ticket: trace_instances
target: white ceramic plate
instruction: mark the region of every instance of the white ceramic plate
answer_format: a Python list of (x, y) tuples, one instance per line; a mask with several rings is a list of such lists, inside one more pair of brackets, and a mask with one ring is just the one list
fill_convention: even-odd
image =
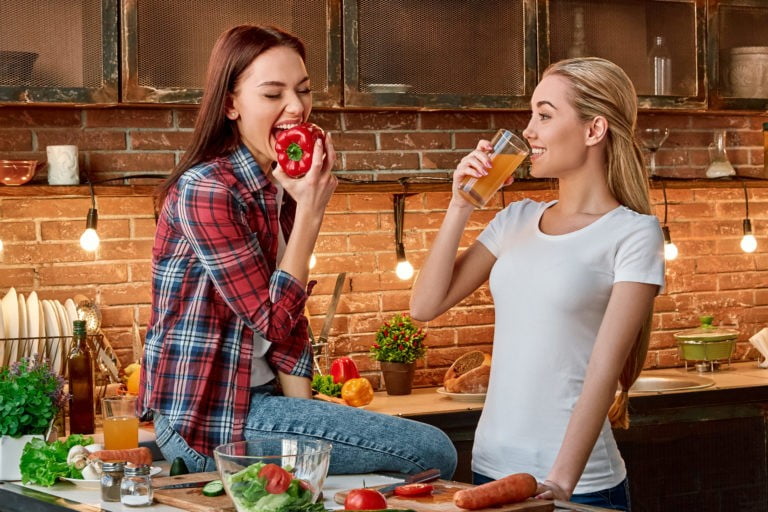
[[(18, 294), (19, 327), (19, 338), (28, 338), (28, 324), (26, 302), (24, 295), (21, 293)], [(24, 356), (28, 356), (31, 350), (28, 343), (25, 343), (24, 350)]]
[[(62, 477), (60, 479), (71, 483), (79, 487), (91, 489), (96, 489), (100, 488), (100, 479), (92, 480), (77, 479)], [(154, 476), (158, 474), (162, 471), (162, 468), (154, 466), (150, 466), (150, 476)]]
[(63, 356), (64, 346), (59, 337), (60, 333), (57, 315), (55, 307), (50, 300), (42, 300), (44, 314), (46, 335), (49, 339), (47, 341), (47, 350), (48, 358), (51, 362), (51, 366), (54, 372), (63, 376)]
[(73, 333), (73, 327), (72, 322), (69, 318), (68, 312), (61, 303), (60, 301), (56, 300), (53, 301), (56, 306), (60, 325), (61, 329), (61, 335), (64, 336), (71, 337)]
[(436, 390), (438, 394), (448, 397), (454, 400), (460, 401), (475, 402), (484, 402), (487, 393), (455, 393), (447, 392), (444, 387), (441, 387)]
[[(35, 291), (32, 291), (29, 295), (26, 301), (28, 328), (28, 336), (31, 338), (38, 338), (41, 336), (40, 329), (40, 305)], [(39, 340), (32, 340), (32, 354), (40, 354), (42, 349)]]
[(4, 316), (2, 312), (2, 304), (0, 301), (0, 366), (7, 366), (6, 352), (5, 348), (6, 342), (4, 341), (5, 337), (4, 320)]
[(4, 318), (6, 345), (6, 355), (7, 359), (6, 364), (9, 365), (17, 361), (19, 356), (19, 343), (16, 341), (8, 341), (17, 339), (19, 336), (19, 315), (17, 294), (15, 288), (11, 287), (2, 300), (2, 307)]
[(71, 326), (73, 325), (73, 321), (78, 319), (77, 309), (74, 300), (70, 298), (66, 299), (66, 300), (64, 305), (68, 315), (69, 319), (69, 325)]

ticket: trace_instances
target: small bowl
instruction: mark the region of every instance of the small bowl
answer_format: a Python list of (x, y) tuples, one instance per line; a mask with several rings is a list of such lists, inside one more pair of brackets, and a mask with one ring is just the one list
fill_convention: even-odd
[[(214, 456), (218, 470), (226, 492), (232, 500), (238, 512), (257, 512), (273, 510), (277, 499), (293, 500), (286, 504), (298, 507), (305, 503), (314, 503), (319, 497), (328, 472), (332, 445), (324, 441), (304, 439), (281, 439), (280, 438), (237, 442), (221, 445), (214, 450)], [(291, 489), (284, 493), (270, 494), (264, 490), (267, 480), (266, 475), (259, 476), (259, 472), (266, 464), (274, 464), (286, 470), (291, 476)], [(262, 505), (259, 504), (260, 499), (266, 499)], [(298, 494), (298, 498), (288, 496)]]
[(15, 186), (22, 185), (30, 181), (34, 176), (38, 168), (41, 163), (35, 160), (0, 160), (0, 180), (4, 185)]

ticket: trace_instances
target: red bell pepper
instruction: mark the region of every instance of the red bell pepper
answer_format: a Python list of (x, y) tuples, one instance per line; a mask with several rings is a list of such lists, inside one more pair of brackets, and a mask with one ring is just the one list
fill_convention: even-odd
[(333, 379), (334, 383), (343, 383), (350, 379), (356, 378), (360, 377), (359, 372), (355, 363), (350, 357), (340, 357), (333, 360), (331, 364), (330, 372)]
[(278, 163), (287, 175), (294, 178), (299, 178), (308, 172), (311, 166), (313, 151), (316, 140), (324, 138), (324, 133), (322, 129), (313, 123), (303, 123), (292, 128), (277, 133), (275, 146)]

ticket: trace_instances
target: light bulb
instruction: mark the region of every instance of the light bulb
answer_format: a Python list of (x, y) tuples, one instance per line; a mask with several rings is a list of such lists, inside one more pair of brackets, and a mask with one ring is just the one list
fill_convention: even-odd
[(673, 260), (677, 258), (678, 254), (678, 249), (674, 243), (670, 242), (668, 243), (664, 243), (664, 256), (665, 260)]
[(741, 240), (740, 245), (741, 249), (746, 253), (750, 253), (754, 252), (757, 248), (757, 241), (755, 237), (751, 234), (745, 234)]
[(89, 228), (83, 232), (80, 238), (80, 244), (83, 249), (90, 252), (94, 251), (99, 247), (100, 241), (99, 235), (95, 229)]
[(414, 273), (414, 269), (412, 265), (406, 260), (398, 261), (396, 268), (396, 274), (398, 278), (402, 280), (406, 280), (411, 279)]
[(312, 269), (316, 266), (317, 262), (317, 259), (314, 253), (312, 253), (309, 260), (309, 268)]

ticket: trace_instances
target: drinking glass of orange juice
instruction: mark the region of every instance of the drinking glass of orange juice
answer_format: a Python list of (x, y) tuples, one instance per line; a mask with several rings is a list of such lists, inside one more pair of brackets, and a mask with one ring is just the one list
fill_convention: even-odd
[(136, 410), (137, 398), (130, 396), (104, 397), (102, 401), (104, 444), (106, 449), (110, 450), (115, 449), (129, 449), (138, 447), (138, 426), (139, 422)]
[(499, 129), (491, 141), (492, 149), (490, 154), (492, 166), (487, 175), (480, 178), (468, 176), (461, 182), (458, 191), (460, 195), (477, 207), (484, 206), (529, 154), (529, 149), (526, 143), (509, 130)]

